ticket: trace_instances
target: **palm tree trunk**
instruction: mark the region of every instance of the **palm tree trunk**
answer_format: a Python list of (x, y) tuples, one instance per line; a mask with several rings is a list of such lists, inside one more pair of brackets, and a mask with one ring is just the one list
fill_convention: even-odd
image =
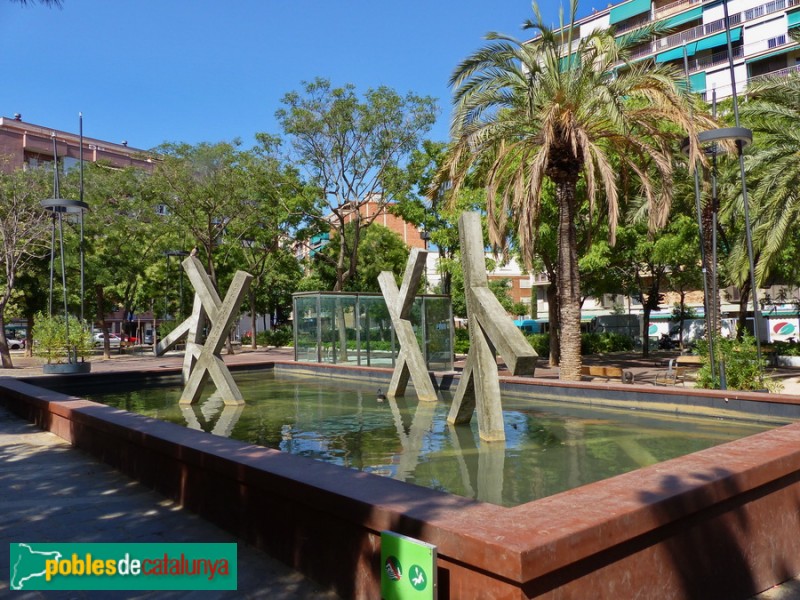
[(580, 381), (582, 361), (581, 356), (581, 343), (580, 320), (581, 316), (580, 287), (577, 252), (577, 237), (575, 221), (576, 209), (575, 195), (577, 186), (577, 173), (565, 173), (566, 177), (556, 182), (556, 197), (559, 209), (558, 252), (558, 284), (561, 350), (560, 363), (560, 379), (567, 381)]
[(548, 310), (549, 332), (550, 341), (549, 348), (549, 366), (554, 367), (559, 366), (560, 358), (560, 339), (559, 335), (560, 329), (559, 323), (558, 298), (558, 292), (556, 280), (556, 276), (553, 275), (546, 291), (548, 303)]

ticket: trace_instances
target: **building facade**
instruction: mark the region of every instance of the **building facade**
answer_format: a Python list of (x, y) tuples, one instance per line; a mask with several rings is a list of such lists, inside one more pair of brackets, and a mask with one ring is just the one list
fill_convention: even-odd
[[(55, 140), (55, 153), (62, 171), (67, 171), (78, 165), (81, 157), (81, 138), (78, 134), (61, 131), (23, 121), (21, 115), (16, 115), (12, 118), (0, 116), (0, 170), (11, 171), (50, 164), (54, 159), (53, 141)], [(116, 168), (133, 167), (151, 171), (156, 161), (155, 153), (130, 147), (125, 143), (113, 143), (83, 136), (83, 160), (87, 162), (102, 162)]]
[[(790, 32), (800, 26), (800, 0), (726, 0), (629, 0), (596, 12), (576, 22), (576, 34), (583, 36), (596, 29), (613, 26), (618, 36), (651, 23), (660, 22), (668, 27), (668, 33), (642, 44), (632, 51), (632, 60), (676, 64), (681, 70), (685, 70), (684, 51), (688, 60), (688, 78), (692, 90), (702, 95), (710, 103), (715, 91), (717, 100), (732, 96), (732, 84), (728, 48), (728, 29), (730, 33), (734, 76), (737, 94), (745, 91), (749, 82), (765, 75), (782, 75), (800, 69), (800, 45), (791, 38)], [(725, 16), (726, 7), (728, 15), (728, 26), (726, 31)]]

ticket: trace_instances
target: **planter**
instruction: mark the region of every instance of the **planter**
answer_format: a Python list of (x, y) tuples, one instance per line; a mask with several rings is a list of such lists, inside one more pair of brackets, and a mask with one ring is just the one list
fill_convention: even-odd
[(81, 362), (79, 363), (61, 363), (45, 364), (42, 366), (44, 374), (83, 374), (91, 372), (91, 363), (87, 362)]

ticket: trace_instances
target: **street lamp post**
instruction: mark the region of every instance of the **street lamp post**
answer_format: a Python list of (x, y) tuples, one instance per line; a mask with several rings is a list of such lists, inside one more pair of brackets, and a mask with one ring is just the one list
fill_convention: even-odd
[[(53, 316), (53, 298), (56, 231), (58, 231), (58, 238), (62, 285), (63, 305), (66, 333), (66, 344), (69, 364), (77, 364), (77, 357), (69, 347), (69, 336), (68, 299), (63, 228), (63, 216), (68, 215), (78, 215), (82, 225), (83, 219), (83, 213), (88, 209), (88, 205), (80, 200), (70, 200), (60, 198), (57, 148), (55, 136), (53, 134), (54, 176), (54, 198), (43, 200), (39, 203), (43, 209), (51, 213), (52, 217), (52, 225), (50, 257), (49, 304), (48, 309), (50, 316)], [(83, 272), (81, 272), (81, 280), (83, 280)], [(81, 227), (81, 235), (84, 228)]]

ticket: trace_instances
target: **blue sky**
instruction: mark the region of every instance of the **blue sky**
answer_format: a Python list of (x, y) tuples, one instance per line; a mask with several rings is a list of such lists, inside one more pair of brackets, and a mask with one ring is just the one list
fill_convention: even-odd
[[(336, 84), (353, 83), (359, 92), (384, 84), (402, 93), (413, 92), (438, 98), (441, 115), (429, 138), (446, 140), (450, 111), (450, 93), (446, 82), (457, 63), (481, 45), (488, 30), (526, 37), (519, 25), (532, 15), (530, 0), (159, 0), (64, 0), (62, 9), (0, 0), (0, 115), (8, 117), (21, 112), (24, 121), (77, 133), (79, 111), (84, 115), (84, 135), (114, 142), (127, 140), (132, 147), (151, 148), (165, 141), (196, 143), (229, 140), (239, 136), (249, 147), (256, 132), (280, 133), (273, 116), (284, 93), (300, 89), (302, 81), (322, 76)], [(543, 3), (546, 18), (558, 21), (558, 5)], [(584, 3), (581, 14), (587, 14), (593, 6)]]

